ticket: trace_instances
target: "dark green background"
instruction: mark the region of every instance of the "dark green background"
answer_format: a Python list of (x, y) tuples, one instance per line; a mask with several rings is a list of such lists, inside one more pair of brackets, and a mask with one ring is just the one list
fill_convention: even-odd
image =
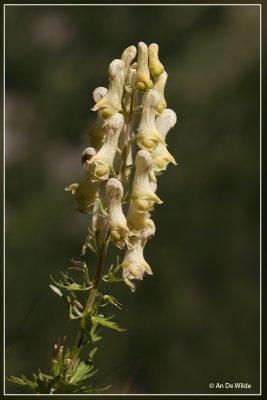
[[(76, 212), (71, 194), (63, 192), (65, 186), (83, 177), (80, 155), (86, 143), (80, 136), (94, 122), (92, 91), (96, 86), (107, 86), (107, 67), (114, 58), (119, 58), (124, 48), (142, 41), (159, 43), (160, 57), (169, 75), (166, 91), (167, 106), (177, 111), (178, 123), (168, 136), (169, 148), (180, 165), (170, 167), (159, 180), (158, 194), (165, 204), (156, 207), (153, 218), (157, 226), (156, 236), (146, 245), (145, 256), (155, 273), (139, 283), (135, 295), (124, 285), (115, 285), (112, 291), (125, 307), (116, 314), (120, 325), (128, 329), (125, 333), (105, 331), (95, 361), (101, 370), (93, 380), (100, 387), (112, 383), (109, 393), (211, 393), (209, 382), (249, 382), (253, 388), (242, 393), (259, 393), (259, 234), (260, 137), (259, 128), (260, 8), (256, 6), (176, 6), (62, 7), (6, 6), (6, 13), (6, 253), (6, 375), (29, 375), (38, 369), (49, 371), (52, 345), (57, 336), (67, 334), (69, 343), (74, 335), (76, 322), (68, 323), (64, 306), (48, 287), (50, 273), (57, 277), (59, 271), (69, 266), (68, 258), (79, 258), (81, 244), (86, 234), (87, 217)], [(8, 393), (18, 393), (18, 389), (8, 385)]]

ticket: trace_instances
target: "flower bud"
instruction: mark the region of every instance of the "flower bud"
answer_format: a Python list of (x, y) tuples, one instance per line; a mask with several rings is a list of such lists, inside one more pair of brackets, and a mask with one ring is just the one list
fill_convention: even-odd
[(159, 75), (155, 81), (153, 86), (153, 90), (157, 90), (160, 95), (160, 100), (159, 104), (157, 108), (157, 115), (158, 115), (163, 112), (163, 111), (167, 106), (167, 104), (164, 95), (164, 91), (168, 76), (167, 72), (165, 71), (160, 75)]
[(143, 42), (139, 42), (138, 45), (137, 66), (137, 72), (136, 87), (138, 90), (145, 91), (153, 87), (153, 83), (150, 78), (150, 74), (148, 64), (148, 50), (147, 45)]
[(138, 146), (142, 149), (146, 150), (151, 151), (156, 147), (159, 142), (165, 144), (164, 140), (157, 130), (155, 120), (155, 116), (156, 110), (160, 102), (160, 97), (159, 93), (155, 90), (151, 89), (143, 96), (142, 105), (143, 108), (140, 122), (137, 135), (137, 140)]
[(148, 263), (144, 260), (142, 241), (140, 238), (136, 238), (133, 248), (126, 251), (122, 265), (123, 271), (122, 275), (125, 282), (133, 291), (135, 289), (135, 285), (132, 281), (136, 279), (138, 280), (142, 280), (145, 273), (152, 275), (153, 273)]
[(110, 233), (111, 239), (115, 245), (121, 249), (126, 245), (124, 244), (130, 245), (128, 238), (131, 235), (128, 227), (126, 218), (122, 210), (121, 200), (123, 195), (123, 187), (121, 183), (118, 179), (112, 178), (107, 181), (106, 188), (107, 199), (108, 209), (108, 222)]
[(114, 158), (117, 148), (118, 143), (118, 139), (124, 123), (124, 119), (121, 113), (117, 113), (106, 121), (105, 127), (107, 132), (105, 136), (105, 141), (100, 149), (87, 163), (86, 168), (88, 172), (92, 174), (92, 180), (94, 181), (107, 179), (109, 176), (111, 166), (112, 168)]
[(100, 100), (95, 105), (92, 109), (94, 111), (101, 109), (101, 115), (104, 119), (112, 116), (117, 113), (121, 110), (121, 100), (123, 92), (124, 76), (125, 70), (124, 66), (124, 62), (118, 59), (114, 59), (111, 63), (109, 67), (109, 83), (108, 90), (105, 96)]
[(151, 43), (153, 44), (150, 44), (148, 49), (149, 59), (149, 68), (151, 73), (154, 78), (156, 78), (163, 73), (164, 69), (164, 67), (159, 60), (158, 55), (159, 48), (157, 44), (155, 43)]
[(63, 294), (58, 287), (55, 286), (50, 284), (49, 286), (53, 292), (57, 294), (59, 297), (63, 297)]

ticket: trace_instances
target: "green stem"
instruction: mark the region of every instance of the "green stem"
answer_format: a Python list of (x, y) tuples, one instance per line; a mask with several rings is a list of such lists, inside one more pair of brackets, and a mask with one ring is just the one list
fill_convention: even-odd
[(86, 328), (87, 317), (91, 314), (98, 290), (99, 284), (100, 284), (103, 273), (105, 259), (109, 242), (109, 232), (108, 232), (103, 242), (100, 253), (96, 272), (95, 277), (93, 284), (93, 288), (91, 289), (84, 309), (83, 316), (80, 321), (79, 331), (76, 338), (75, 351), (72, 358), (73, 362), (72, 364), (74, 365), (81, 350), (83, 345)]

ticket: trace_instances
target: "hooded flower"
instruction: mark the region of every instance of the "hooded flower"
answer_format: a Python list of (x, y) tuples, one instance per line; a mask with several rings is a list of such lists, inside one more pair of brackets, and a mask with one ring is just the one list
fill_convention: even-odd
[(124, 50), (122, 54), (121, 59), (124, 63), (124, 80), (126, 80), (126, 79), (130, 65), (135, 57), (137, 52), (137, 50), (135, 46), (129, 46)]
[(143, 250), (142, 239), (136, 238), (134, 242), (134, 247), (126, 251), (122, 265), (123, 271), (122, 275), (125, 282), (134, 292), (135, 286), (132, 281), (136, 279), (138, 280), (142, 280), (145, 273), (152, 275), (153, 273), (148, 263), (144, 260)]
[(122, 210), (121, 200), (123, 195), (123, 187), (121, 183), (118, 179), (112, 178), (107, 181), (106, 190), (108, 210), (108, 223), (110, 231), (110, 235), (111, 239), (115, 245), (121, 249), (125, 246), (125, 242), (129, 246), (130, 244), (128, 238), (131, 235), (128, 227), (126, 218)]
[(98, 186), (97, 182), (91, 182), (90, 180), (86, 180), (79, 183), (74, 183), (65, 188), (65, 191), (71, 191), (74, 196), (76, 202), (78, 207), (78, 210), (82, 212), (86, 212), (94, 205), (95, 201), (98, 196)]
[(105, 141), (99, 151), (88, 161), (86, 161), (85, 167), (88, 172), (92, 174), (92, 180), (94, 181), (107, 179), (109, 177), (110, 169), (113, 165), (113, 161), (117, 148), (118, 143), (118, 139), (124, 123), (124, 119), (121, 113), (117, 113), (107, 120), (105, 127), (107, 131), (105, 138)]
[(167, 104), (164, 95), (164, 91), (168, 76), (167, 72), (165, 70), (164, 72), (156, 78), (153, 86), (153, 90), (156, 90), (160, 95), (160, 101), (157, 108), (157, 115), (158, 115), (163, 112), (163, 111), (167, 106)]
[(164, 67), (159, 60), (158, 55), (159, 48), (157, 44), (155, 43), (151, 43), (153, 44), (150, 44), (148, 49), (149, 59), (149, 68), (151, 73), (154, 78), (156, 78), (163, 73), (164, 69)]
[(138, 45), (137, 66), (137, 71), (136, 88), (141, 91), (145, 91), (153, 87), (153, 83), (150, 78), (150, 74), (148, 64), (148, 50), (147, 45), (143, 42), (139, 42)]
[(177, 164), (174, 158), (168, 150), (167, 147), (160, 143), (159, 143), (157, 147), (151, 153), (153, 170), (156, 175), (167, 168), (167, 167), (170, 162), (174, 164), (174, 165), (178, 165)]
[(92, 109), (94, 111), (101, 109), (101, 114), (103, 118), (110, 117), (117, 113), (121, 110), (121, 102), (123, 91), (124, 80), (125, 68), (123, 60), (116, 59), (111, 62), (109, 69), (109, 83), (108, 90), (105, 96), (100, 100), (95, 105)]
[(87, 147), (83, 152), (82, 154), (81, 163), (84, 164), (92, 158), (96, 153), (96, 151), (94, 147)]
[(152, 151), (156, 147), (159, 142), (165, 144), (164, 140), (158, 131), (156, 125), (155, 120), (155, 116), (156, 110), (160, 102), (160, 97), (159, 93), (155, 90), (151, 89), (143, 96), (142, 105), (143, 108), (137, 136), (137, 142), (140, 148), (145, 150)]
[(151, 188), (149, 180), (149, 175), (152, 165), (152, 161), (150, 153), (144, 150), (140, 150), (136, 155), (135, 164), (136, 168), (132, 188), (131, 198), (135, 203), (136, 209), (143, 211), (147, 211), (153, 208), (155, 202), (161, 204), (162, 202), (159, 198), (154, 192)]
[(159, 132), (163, 138), (164, 140), (166, 137), (166, 136), (170, 129), (174, 127), (177, 121), (177, 117), (175, 112), (173, 110), (169, 109), (165, 109), (156, 119), (156, 126)]
[[(152, 162), (152, 170), (157, 176), (161, 171), (166, 170), (167, 166), (170, 162), (177, 166), (177, 164), (174, 158), (165, 146), (160, 142), (157, 147), (151, 152)], [(170, 109), (165, 109), (156, 120), (156, 126), (163, 139), (165, 139), (168, 132), (176, 123), (177, 119), (176, 115), (174, 111)], [(156, 181), (151, 175), (150, 180), (154, 182)]]
[[(103, 143), (106, 132), (105, 127), (104, 129), (105, 120), (102, 115), (101, 110), (100, 108), (97, 112), (97, 115), (95, 123), (91, 129), (87, 132), (85, 134), (90, 140), (92, 146), (98, 150), (99, 150)], [(107, 88), (103, 87), (99, 87), (94, 90), (93, 94), (93, 98), (96, 103), (97, 103), (102, 99), (103, 99), (107, 92)]]
[(154, 235), (155, 233), (156, 228), (154, 223), (151, 218), (150, 220), (150, 215), (147, 211), (136, 208), (136, 203), (133, 201), (131, 201), (128, 211), (127, 216), (127, 223), (130, 230), (133, 235), (141, 237), (145, 239), (147, 239)]

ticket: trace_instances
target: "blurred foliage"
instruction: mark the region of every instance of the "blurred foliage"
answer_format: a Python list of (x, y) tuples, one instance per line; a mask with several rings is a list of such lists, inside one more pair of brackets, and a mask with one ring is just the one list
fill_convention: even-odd
[[(152, 215), (158, 229), (155, 238), (147, 244), (145, 255), (155, 274), (140, 281), (135, 295), (122, 285), (114, 294), (125, 306), (118, 314), (119, 324), (128, 329), (124, 335), (106, 331), (94, 364), (103, 371), (94, 376), (94, 385), (102, 387), (112, 382), (109, 393), (208, 393), (208, 382), (247, 382), (252, 385), (251, 394), (259, 391), (259, 147), (259, 7), (217, 6), (151, 6), (6, 6), (6, 280), (6, 375), (30, 375), (34, 369), (48, 370), (53, 346), (58, 336), (67, 334), (67, 342), (72, 340), (77, 322), (68, 323), (64, 308), (49, 289), (49, 274), (57, 275), (71, 257), (79, 258), (81, 244), (86, 234), (87, 217), (76, 212), (70, 197), (64, 191), (65, 186), (81, 178), (80, 154), (87, 144), (81, 135), (94, 121), (92, 92), (95, 87), (107, 85), (107, 70), (110, 59), (119, 58), (124, 48), (140, 41), (159, 43), (160, 57), (169, 75), (166, 91), (167, 106), (177, 111), (178, 123), (168, 136), (169, 147), (179, 164), (175, 169), (172, 165), (159, 180), (158, 196), (165, 201)], [(7, 386), (8, 393), (17, 393), (15, 387)], [(88, 258), (89, 268), (94, 269), (93, 259)], [(114, 255), (111, 251), (110, 261), (114, 263)]]

